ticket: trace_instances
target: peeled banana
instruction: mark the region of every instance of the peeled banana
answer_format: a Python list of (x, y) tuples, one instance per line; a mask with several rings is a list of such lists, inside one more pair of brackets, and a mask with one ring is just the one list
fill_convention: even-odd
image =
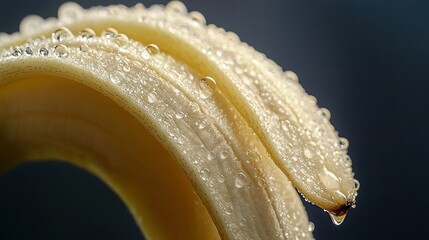
[(6, 170), (20, 163), (35, 160), (56, 159), (74, 164), (96, 175), (109, 185), (125, 202), (145, 236), (150, 239), (312, 239), (313, 224), (309, 221), (296, 189), (309, 201), (328, 212), (336, 224), (341, 223), (350, 208), (355, 206), (358, 186), (351, 168), (351, 160), (347, 154), (348, 140), (339, 136), (329, 121), (329, 111), (316, 105), (316, 99), (305, 92), (292, 71), (285, 72), (271, 60), (239, 40), (237, 35), (213, 25), (207, 25), (203, 15), (197, 12), (189, 12), (181, 2), (173, 1), (165, 6), (155, 5), (147, 8), (140, 3), (130, 8), (120, 5), (84, 9), (76, 3), (68, 2), (59, 7), (58, 18), (43, 19), (34, 15), (26, 17), (21, 23), (19, 33), (0, 35), (0, 168)]

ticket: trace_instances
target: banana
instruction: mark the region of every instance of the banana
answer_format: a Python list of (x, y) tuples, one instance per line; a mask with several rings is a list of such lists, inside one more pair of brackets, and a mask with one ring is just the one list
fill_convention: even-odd
[(316, 99), (306, 93), (293, 72), (283, 70), (272, 61), (240, 41), (237, 35), (212, 25), (207, 25), (203, 15), (197, 12), (189, 12), (181, 2), (173, 1), (165, 6), (154, 5), (147, 9), (141, 3), (130, 8), (120, 5), (84, 9), (71, 1), (59, 7), (58, 18), (43, 19), (34, 15), (26, 17), (21, 23), (19, 33), (0, 35), (0, 166), (4, 171), (22, 162), (47, 159), (57, 159), (75, 164), (101, 178), (124, 200), (145, 236), (152, 239), (312, 239), (313, 224), (309, 221), (296, 189), (309, 201), (328, 212), (335, 224), (340, 224), (350, 208), (354, 207), (359, 185), (352, 171), (350, 158), (347, 154), (348, 140), (340, 137), (329, 121), (330, 111), (317, 106)]

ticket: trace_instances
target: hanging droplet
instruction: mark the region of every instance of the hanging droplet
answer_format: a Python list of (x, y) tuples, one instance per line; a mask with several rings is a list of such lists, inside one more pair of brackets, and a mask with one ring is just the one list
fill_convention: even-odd
[(339, 225), (341, 225), (344, 221), (347, 215), (347, 213), (346, 213), (342, 215), (334, 215), (336, 214), (329, 213), (329, 215), (333, 223), (338, 226)]
[(360, 183), (357, 179), (353, 179), (355, 186), (355, 191), (358, 191), (360, 188)]
[(347, 150), (349, 146), (349, 142), (346, 138), (342, 137), (340, 137), (339, 140), (339, 146), (340, 150)]
[(319, 114), (324, 118), (328, 120), (330, 120), (331, 116), (331, 114), (329, 110), (325, 108), (320, 108), (318, 111)]
[(239, 175), (238, 173), (235, 179), (235, 185), (237, 188), (241, 188), (247, 183), (245, 174), (240, 172)]
[(107, 39), (110, 39), (111, 40), (115, 38), (115, 37), (118, 33), (118, 31), (116, 29), (112, 28), (108, 28), (102, 32), (102, 36)]
[(54, 47), (54, 52), (56, 56), (60, 58), (64, 58), (68, 57), (69, 53), (69, 52), (68, 48), (64, 45), (63, 44), (59, 44)]
[(27, 55), (33, 55), (33, 51), (31, 47), (26, 47), (25, 52)]
[(96, 34), (94, 30), (90, 28), (86, 28), (79, 33), (79, 37), (86, 40), (89, 39), (90, 39), (96, 36)]
[(195, 11), (189, 13), (189, 17), (196, 22), (200, 23), (200, 24), (204, 25), (206, 24), (206, 20), (204, 16), (199, 12)]
[(124, 34), (117, 34), (115, 37), (115, 42), (118, 46), (122, 47), (127, 45), (129, 41), (128, 37)]
[(148, 54), (154, 55), (158, 54), (160, 51), (159, 47), (155, 44), (149, 44), (146, 46), (146, 50), (150, 53)]
[(43, 47), (39, 49), (39, 54), (42, 56), (48, 56), (49, 54), (49, 50), (47, 48)]
[(315, 224), (313, 222), (309, 222), (308, 229), (309, 232), (313, 232), (315, 229)]
[(289, 71), (285, 71), (284, 74), (286, 78), (286, 79), (296, 82), (298, 82), (298, 77), (296, 73), (292, 71), (288, 70)]
[(56, 31), (52, 33), (52, 38), (53, 42), (59, 42), (69, 40), (73, 38), (73, 34), (72, 33), (69, 29), (65, 27), (62, 27), (56, 30)]
[(11, 54), (13, 55), (11, 56), (18, 57), (22, 55), (22, 49), (18, 47), (15, 47), (12, 52)]
[(147, 99), (149, 103), (153, 103), (157, 102), (158, 96), (157, 98), (157, 93), (154, 91), (152, 91), (148, 94)]

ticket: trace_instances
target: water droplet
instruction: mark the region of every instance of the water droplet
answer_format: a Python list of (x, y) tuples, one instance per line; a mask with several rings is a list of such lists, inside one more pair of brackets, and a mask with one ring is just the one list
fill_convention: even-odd
[(56, 30), (56, 31), (52, 33), (52, 40), (55, 42), (59, 42), (69, 40), (73, 38), (73, 34), (72, 33), (69, 29), (65, 27), (62, 27)]
[(71, 21), (77, 19), (83, 15), (83, 11), (81, 6), (79, 4), (72, 2), (66, 2), (59, 7), (58, 14), (58, 18), (63, 21), (67, 21), (65, 22)]
[(247, 183), (246, 181), (246, 177), (244, 173), (241, 173), (237, 174), (237, 175), (235, 179), (235, 185), (237, 188), (241, 188)]
[(172, 11), (178, 13), (186, 14), (187, 13), (187, 9), (185, 5), (182, 2), (178, 1), (171, 1), (166, 6), (166, 8), (168, 11)]
[(124, 60), (120, 62), (120, 64), (122, 68), (123, 71), (125, 72), (129, 72), (131, 70), (129, 65), (128, 61)]
[(293, 153), (292, 156), (292, 160), (296, 162), (300, 159), (300, 155), (297, 153)]
[(331, 114), (329, 110), (325, 108), (320, 108), (318, 111), (319, 114), (323, 117), (328, 120), (330, 120), (331, 116)]
[(31, 47), (26, 47), (25, 52), (27, 55), (33, 55), (33, 51)]
[(315, 224), (313, 222), (309, 222), (308, 229), (309, 232), (313, 232), (315, 229)]
[(146, 47), (146, 48), (149, 53), (149, 54), (154, 55), (158, 54), (160, 51), (159, 47), (155, 44), (148, 44)]
[(129, 41), (128, 37), (124, 34), (119, 34), (115, 36), (115, 42), (118, 46), (122, 47), (127, 45)]
[(118, 33), (118, 31), (116, 29), (112, 28), (108, 28), (102, 32), (102, 36), (107, 39), (110, 39), (111, 40), (115, 38), (115, 37)]
[(12, 52), (12, 56), (17, 57), (21, 56), (22, 54), (22, 49), (18, 47), (15, 47)]
[(309, 142), (311, 143), (307, 143), (304, 148), (303, 152), (305, 157), (309, 159), (313, 158), (316, 144), (313, 142)]
[(289, 71), (285, 71), (284, 74), (287, 79), (295, 82), (298, 82), (298, 76), (293, 71), (287, 70)]
[(349, 146), (349, 142), (346, 138), (342, 137), (340, 137), (339, 140), (339, 148), (342, 150), (347, 150)]
[(200, 98), (202, 99), (206, 99), (210, 97), (213, 93), (213, 89), (216, 87), (216, 83), (214, 79), (210, 77), (203, 77), (199, 82), (199, 88)]
[(189, 16), (192, 20), (201, 24), (204, 25), (206, 24), (206, 20), (204, 16), (199, 12), (195, 11), (189, 13)]
[(157, 102), (158, 96), (157, 98), (157, 93), (154, 91), (152, 91), (148, 94), (147, 99), (149, 103), (153, 103)]
[(68, 49), (65, 45), (59, 44), (54, 47), (54, 52), (56, 56), (60, 58), (64, 58), (68, 57), (69, 53)]
[(200, 170), (201, 179), (204, 181), (207, 181), (210, 177), (210, 172), (207, 168), (203, 168), (205, 169)]
[(111, 73), (110, 72), (109, 77), (110, 79), (113, 83), (118, 84), (119, 84), (122, 79), (123, 79), (124, 75), (119, 71), (115, 71)]
[(206, 126), (206, 122), (203, 120), (200, 121), (200, 120), (196, 122), (196, 124), (199, 130), (200, 129), (201, 130), (205, 128)]
[(207, 160), (211, 161), (212, 160), (216, 158), (216, 152), (212, 151), (210, 151), (207, 156)]
[(329, 215), (333, 223), (338, 226), (339, 225), (340, 225), (344, 222), (345, 218), (347, 215), (347, 213), (343, 215), (337, 215), (330, 213), (329, 214)]
[(218, 174), (217, 180), (219, 183), (223, 183), (225, 180), (225, 179), (224, 175), (220, 174), (219, 176)]
[(360, 188), (360, 183), (357, 179), (353, 179), (355, 186), (355, 191), (358, 191)]
[(86, 28), (79, 33), (80, 38), (87, 40), (85, 39), (90, 39), (94, 37), (95, 37), (96, 34), (93, 29), (89, 28)]
[(79, 49), (83, 52), (88, 52), (89, 50), (89, 46), (85, 44), (81, 44), (83, 45), (80, 45)]
[(221, 150), (220, 157), (221, 159), (225, 159), (228, 158), (228, 154), (229, 156), (228, 151), (224, 150), (222, 152)]
[(180, 111), (178, 112), (177, 112), (175, 116), (176, 116), (177, 119), (183, 119), (185, 117), (185, 113), (181, 111)]
[(49, 52), (47, 48), (43, 47), (39, 49), (39, 54), (43, 56), (48, 56)]

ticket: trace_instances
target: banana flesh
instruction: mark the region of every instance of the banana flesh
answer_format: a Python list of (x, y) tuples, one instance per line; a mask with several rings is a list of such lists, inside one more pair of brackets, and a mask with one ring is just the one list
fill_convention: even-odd
[(336, 222), (340, 223), (354, 203), (357, 193), (350, 160), (347, 154), (348, 140), (339, 137), (329, 120), (329, 111), (317, 107), (314, 97), (307, 95), (298, 82), (295, 74), (289, 71), (284, 72), (274, 63), (239, 40), (237, 36), (213, 25), (206, 25), (204, 17), (198, 12), (188, 13), (183, 3), (173, 1), (165, 7), (156, 5), (146, 8), (140, 3), (130, 9), (123, 6), (98, 7), (85, 10), (75, 3), (65, 3), (59, 10), (59, 19), (43, 19), (32, 15), (22, 21), (19, 34), (0, 35), (0, 148), (1, 168), (6, 169), (24, 161), (53, 158), (71, 162), (97, 175), (121, 196), (147, 237), (157, 239), (313, 239), (307, 216), (294, 186), (309, 201), (328, 211)]

